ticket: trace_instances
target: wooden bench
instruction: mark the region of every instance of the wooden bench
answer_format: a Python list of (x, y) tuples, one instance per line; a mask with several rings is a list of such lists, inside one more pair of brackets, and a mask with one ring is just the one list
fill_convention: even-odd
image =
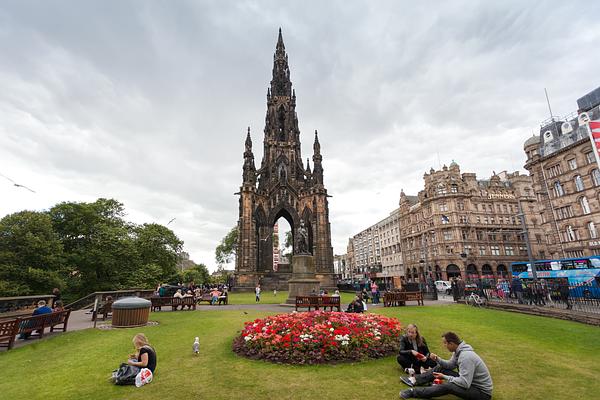
[(168, 306), (172, 307), (172, 311), (176, 311), (181, 305), (181, 310), (183, 310), (185, 306), (189, 309), (196, 309), (196, 298), (189, 296), (191, 297), (176, 298), (178, 297), (154, 297), (150, 298), (152, 304), (151, 307), (152, 311), (161, 311), (163, 306), (168, 308)]
[(9, 350), (13, 347), (15, 339), (19, 334), (32, 334), (29, 336), (43, 337), (45, 329), (49, 327), (51, 332), (58, 330), (65, 332), (67, 329), (67, 325), (71, 310), (58, 311), (46, 314), (25, 317), (21, 317), (11, 320), (0, 321), (0, 347), (5, 347)]
[(315, 310), (319, 310), (320, 307), (326, 310), (328, 306), (332, 312), (334, 308), (341, 312), (341, 305), (339, 296), (296, 296), (295, 305), (296, 312), (300, 308), (308, 308), (309, 312), (314, 306)]
[(407, 301), (417, 301), (417, 305), (424, 305), (423, 300), (423, 296), (422, 292), (393, 291), (391, 292), (384, 292), (384, 307), (401, 306), (405, 306)]
[(210, 304), (212, 303), (212, 296), (209, 291), (208, 293), (203, 293), (201, 296), (197, 297), (197, 302), (199, 303), (204, 301)]
[(19, 324), (20, 320), (18, 317), (17, 319), (7, 320), (0, 321), (0, 347), (6, 347), (9, 351), (13, 347), (15, 338), (18, 332)]
[(109, 314), (112, 314), (112, 307), (113, 301), (108, 301), (106, 302), (97, 308), (99, 309), (92, 313), (92, 321), (95, 321), (98, 316), (98, 315), (102, 315), (102, 320), (105, 321), (108, 317)]

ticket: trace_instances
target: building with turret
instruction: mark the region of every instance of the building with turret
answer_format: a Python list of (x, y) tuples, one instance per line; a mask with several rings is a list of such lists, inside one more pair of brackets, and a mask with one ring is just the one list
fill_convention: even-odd
[(600, 174), (586, 126), (579, 123), (578, 115), (586, 111), (591, 120), (600, 120), (600, 87), (578, 100), (578, 112), (563, 118), (552, 117), (541, 124), (540, 133), (526, 140), (524, 144), (524, 150), (527, 156), (525, 167), (533, 178), (534, 193), (539, 207), (538, 219), (543, 229), (543, 241), (547, 248), (547, 253), (542, 258), (554, 259), (579, 257), (600, 254)]
[(541, 226), (536, 217), (535, 198), (530, 177), (521, 175), (517, 172), (495, 174), (488, 180), (477, 180), (475, 173), (461, 173), (459, 165), (455, 162), (437, 171), (432, 169), (424, 175), (424, 189), (415, 196), (408, 196), (401, 191), (399, 206), (400, 241), (406, 280), (416, 282), (427, 282), (459, 276), (468, 280), (504, 277), (509, 276), (511, 262), (528, 259), (524, 231), (519, 216), (521, 208), (524, 212), (528, 227), (531, 246), (535, 257), (543, 256)]

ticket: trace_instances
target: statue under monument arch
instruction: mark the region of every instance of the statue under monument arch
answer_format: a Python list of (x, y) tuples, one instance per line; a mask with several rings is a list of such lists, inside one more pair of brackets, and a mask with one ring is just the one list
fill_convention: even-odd
[[(273, 271), (273, 226), (282, 216), (289, 223), (293, 238), (293, 255), (300, 251), (313, 256), (316, 276), (322, 287), (331, 288), (335, 286), (333, 271), (333, 253), (329, 220), (328, 195), (323, 182), (323, 168), (317, 131), (315, 131), (312, 160), (313, 170), (307, 158), (305, 167), (301, 153), (300, 133), (296, 111), (296, 96), (291, 83), (287, 56), (280, 28), (274, 59), (271, 84), (267, 91), (267, 110), (265, 122), (263, 145), (263, 157), (259, 169), (255, 167), (250, 128), (247, 133), (244, 152), (243, 179), (239, 194), (238, 243), (235, 276), (235, 288), (252, 290), (259, 283), (263, 289), (287, 289), (287, 282), (291, 276), (291, 269)], [(306, 235), (306, 244), (298, 245), (299, 236)]]

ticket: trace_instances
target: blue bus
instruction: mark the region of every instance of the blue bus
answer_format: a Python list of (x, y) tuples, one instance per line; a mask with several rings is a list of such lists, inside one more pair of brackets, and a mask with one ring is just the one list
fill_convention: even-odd
[[(585, 297), (600, 298), (600, 256), (591, 256), (587, 257), (572, 258), (553, 260), (535, 260), (536, 274), (538, 279), (544, 279), (550, 282), (567, 280), (570, 288), (571, 297)], [(527, 262), (516, 262), (511, 264), (512, 271), (512, 275), (524, 280), (528, 280), (532, 279), (531, 265)]]

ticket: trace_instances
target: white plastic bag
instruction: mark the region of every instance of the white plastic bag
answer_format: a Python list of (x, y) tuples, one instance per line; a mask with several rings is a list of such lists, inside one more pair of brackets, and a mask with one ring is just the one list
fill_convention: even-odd
[(153, 377), (152, 371), (147, 368), (142, 368), (135, 378), (135, 383), (136, 387), (140, 387), (152, 381)]

